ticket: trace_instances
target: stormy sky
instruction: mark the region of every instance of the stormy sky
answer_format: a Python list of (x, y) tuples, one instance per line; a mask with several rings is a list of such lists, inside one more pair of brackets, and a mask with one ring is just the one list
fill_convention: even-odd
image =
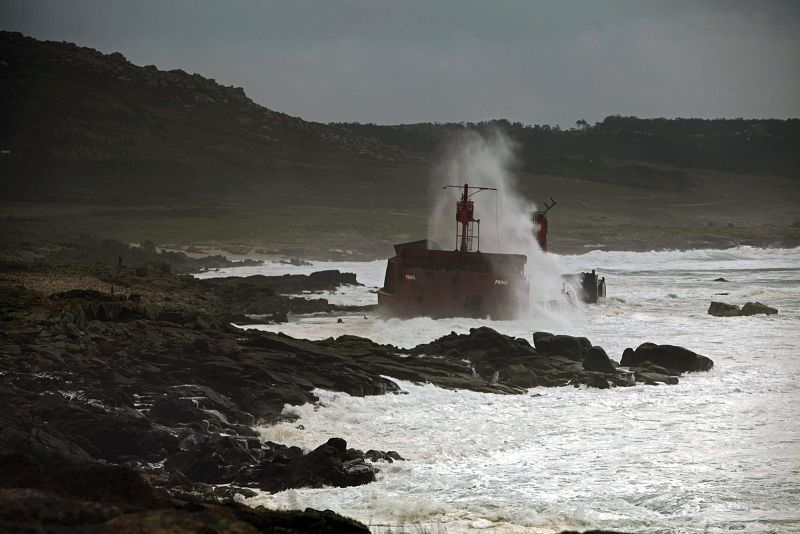
[(0, 27), (44, 39), (70, 41), (106, 52), (120, 51), (136, 65), (154, 64), (162, 69), (179, 68), (211, 77), (224, 84), (242, 86), (250, 97), (262, 105), (310, 120), (403, 123), (429, 121), (477, 121), (499, 117), (530, 124), (558, 124), (568, 128), (581, 118), (593, 123), (612, 113), (645, 117), (800, 117), (800, 1), (651, 1), (565, 0), (553, 1), (387, 0), (353, 1), (71, 0), (3, 0), (0, 4)]

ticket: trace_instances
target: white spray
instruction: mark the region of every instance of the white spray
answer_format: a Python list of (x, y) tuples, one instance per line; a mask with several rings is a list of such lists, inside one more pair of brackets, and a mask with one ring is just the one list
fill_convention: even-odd
[(480, 219), (480, 250), (484, 252), (496, 252), (522, 254), (528, 257), (526, 272), (531, 277), (531, 299), (529, 311), (532, 317), (560, 315), (562, 319), (565, 311), (575, 312), (576, 304), (569, 302), (563, 291), (563, 269), (556, 255), (544, 253), (534, 237), (533, 213), (536, 209), (535, 204), (518, 194), (515, 179), (510, 169), (514, 161), (515, 145), (502, 131), (496, 129), (481, 133), (470, 129), (453, 139), (432, 183), (435, 190), (431, 192), (437, 200), (428, 224), (428, 237), (443, 249), (456, 249), (455, 203), (460, 193), (459, 189), (442, 190), (443, 185), (468, 185), (496, 188), (496, 192), (489, 191), (481, 192), (475, 198), (475, 217)]

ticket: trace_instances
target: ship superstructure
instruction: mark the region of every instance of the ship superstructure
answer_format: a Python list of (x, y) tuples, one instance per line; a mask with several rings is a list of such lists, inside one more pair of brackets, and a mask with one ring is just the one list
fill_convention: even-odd
[(525, 273), (526, 255), (480, 252), (480, 219), (476, 219), (473, 195), (494, 188), (464, 186), (444, 186), (460, 188), (462, 192), (456, 206), (456, 250), (442, 250), (428, 240), (423, 240), (395, 245), (395, 257), (389, 258), (383, 287), (378, 294), (379, 309), (383, 315), (399, 317), (427, 316), (435, 318), (446, 317), (489, 317), (496, 320), (510, 319), (527, 306), (529, 295), (529, 280)]

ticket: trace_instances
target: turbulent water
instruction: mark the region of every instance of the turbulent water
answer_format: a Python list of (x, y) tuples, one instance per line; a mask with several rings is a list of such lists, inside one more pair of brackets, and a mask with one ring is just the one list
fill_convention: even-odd
[[(537, 305), (528, 317), (513, 322), (452, 319), (379, 320), (374, 314), (344, 316), (342, 324), (328, 316), (292, 317), (288, 324), (261, 327), (310, 340), (351, 333), (408, 348), (454, 331), (466, 333), (471, 326), (487, 325), (503, 333), (528, 338), (537, 330), (587, 336), (618, 361), (624, 348), (646, 341), (683, 345), (716, 361), (712, 372), (683, 376), (677, 386), (640, 386), (602, 390), (586, 388), (534, 388), (527, 395), (498, 396), (399, 382), (405, 394), (360, 398), (319, 390), (320, 404), (285, 408), (300, 417), (298, 422), (260, 429), (265, 439), (312, 448), (333, 436), (344, 437), (352, 448), (398, 450), (408, 461), (382, 465), (377, 483), (355, 488), (296, 490), (248, 499), (249, 504), (275, 507), (332, 509), (370, 524), (374, 531), (409, 532), (550, 532), (570, 528), (605, 528), (639, 532), (800, 531), (800, 249), (741, 249), (656, 252), (597, 252), (560, 258), (561, 268), (574, 272), (594, 268), (607, 277), (609, 298), (597, 306)], [(306, 273), (329, 267), (356, 273), (365, 287), (344, 289), (324, 296), (335, 303), (372, 304), (386, 263), (317, 263), (307, 268), (275, 264), (207, 273), (203, 276)], [(755, 300), (780, 309), (778, 316), (715, 318), (705, 313), (711, 300), (740, 304)]]

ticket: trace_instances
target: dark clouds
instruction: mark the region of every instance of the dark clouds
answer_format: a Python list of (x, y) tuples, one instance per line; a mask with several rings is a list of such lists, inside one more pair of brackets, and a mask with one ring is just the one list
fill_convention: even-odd
[(700, 1), (641, 2), (621, 1), (476, 2), (463, 0), (310, 2), (122, 1), (4, 0), (0, 7), (0, 26), (40, 38), (71, 41), (108, 52), (120, 51), (135, 63), (197, 72), (227, 84), (241, 85), (254, 100), (268, 107), (312, 120), (393, 123), (399, 122), (480, 120), (501, 117), (524, 122), (570, 125), (580, 117), (592, 122), (612, 113), (643, 116), (754, 117), (800, 117), (800, 2)]

